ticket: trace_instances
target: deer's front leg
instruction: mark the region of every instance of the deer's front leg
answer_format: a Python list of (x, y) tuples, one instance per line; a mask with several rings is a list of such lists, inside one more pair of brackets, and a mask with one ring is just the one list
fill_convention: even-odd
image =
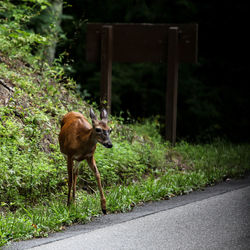
[(100, 174), (96, 165), (96, 163), (94, 158), (92, 155), (92, 157), (87, 159), (87, 162), (89, 166), (93, 171), (95, 175), (97, 181), (99, 192), (100, 190), (101, 204), (102, 211), (105, 215), (106, 213), (106, 199), (104, 195), (103, 189), (102, 187)]

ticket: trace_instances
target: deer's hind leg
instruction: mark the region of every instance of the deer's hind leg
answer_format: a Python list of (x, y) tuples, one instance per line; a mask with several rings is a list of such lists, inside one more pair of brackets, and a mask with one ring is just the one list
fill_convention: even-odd
[(67, 158), (67, 162), (68, 178), (68, 198), (67, 205), (69, 206), (71, 203), (72, 199), (71, 192), (73, 181), (73, 160), (71, 156), (68, 156)]
[(79, 170), (79, 169), (78, 167), (80, 162), (76, 161), (75, 160), (75, 165), (73, 169), (73, 201), (75, 201), (76, 188), (77, 178)]

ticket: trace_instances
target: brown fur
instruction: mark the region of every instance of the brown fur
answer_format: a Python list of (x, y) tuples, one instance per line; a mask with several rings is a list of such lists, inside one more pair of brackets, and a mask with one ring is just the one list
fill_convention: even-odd
[(94, 158), (94, 154), (96, 147), (96, 142), (103, 142), (108, 140), (112, 148), (112, 145), (109, 139), (109, 133), (106, 137), (102, 134), (97, 134), (95, 130), (96, 127), (100, 128), (104, 131), (108, 131), (110, 129), (107, 125), (107, 119), (97, 120), (96, 118), (92, 120), (93, 128), (90, 124), (85, 117), (81, 114), (77, 112), (70, 112), (64, 116), (61, 122), (61, 130), (59, 136), (59, 140), (60, 148), (61, 152), (67, 156), (68, 178), (68, 206), (72, 201), (71, 189), (73, 188), (73, 201), (75, 198), (77, 177), (78, 173), (77, 167), (74, 167), (73, 162), (74, 160), (78, 162), (84, 160), (86, 160), (89, 166), (93, 171), (95, 175), (100, 193), (101, 197), (101, 206), (104, 213), (106, 213), (106, 200), (102, 188), (100, 175)]

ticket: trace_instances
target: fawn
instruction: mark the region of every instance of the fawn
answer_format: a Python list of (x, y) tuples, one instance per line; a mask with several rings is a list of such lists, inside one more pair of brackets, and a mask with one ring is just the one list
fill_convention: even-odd
[[(95, 175), (100, 193), (101, 207), (104, 214), (106, 214), (106, 201), (101, 183), (101, 179), (94, 157), (97, 142), (101, 143), (101, 144), (107, 148), (112, 148), (112, 143), (109, 136), (112, 130), (107, 126), (108, 120), (107, 110), (103, 109), (100, 114), (101, 121), (97, 119), (91, 107), (90, 109), (90, 117), (92, 121), (92, 126), (82, 114), (77, 112), (70, 112), (66, 114), (63, 118), (61, 122), (61, 130), (59, 136), (59, 140), (60, 148), (61, 152), (65, 155), (67, 160), (68, 178), (68, 200), (67, 202), (68, 206), (72, 203), (72, 197), (75, 201), (76, 185), (78, 173), (78, 163), (81, 161), (86, 160), (90, 168), (91, 168)], [(71, 193), (71, 191), (73, 188), (73, 198)], [(74, 167), (74, 161), (76, 162)]]

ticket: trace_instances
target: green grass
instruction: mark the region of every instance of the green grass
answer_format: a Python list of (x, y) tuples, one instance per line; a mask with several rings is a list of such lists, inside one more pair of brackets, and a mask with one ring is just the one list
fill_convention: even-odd
[[(193, 145), (183, 142), (178, 144), (174, 149), (168, 149), (166, 160), (167, 164), (164, 169), (154, 169), (146, 176), (139, 178), (140, 174), (135, 167), (134, 171), (134, 175), (138, 173), (138, 176), (130, 181), (116, 180), (118, 177), (114, 177), (116, 173), (116, 166), (110, 167), (111, 177), (105, 176), (105, 165), (99, 164), (99, 168), (102, 175), (104, 175), (105, 191), (107, 199), (107, 205), (109, 213), (130, 211), (135, 206), (143, 202), (167, 199), (177, 195), (182, 195), (226, 179), (226, 178), (241, 177), (249, 171), (250, 153), (250, 145), (235, 145), (223, 142), (216, 142), (212, 144), (202, 145)], [(3, 211), (0, 221), (0, 241), (2, 245), (12, 240), (25, 239), (36, 237), (47, 236), (49, 232), (53, 232), (61, 230), (67, 226), (76, 223), (86, 223), (92, 218), (101, 214), (99, 199), (99, 195), (94, 182), (92, 184), (94, 192), (92, 194), (82, 190), (78, 190), (76, 203), (69, 208), (66, 205), (66, 196), (65, 192), (56, 192), (52, 195), (39, 198), (34, 204), (30, 205), (28, 202), (22, 201), (14, 211), (12, 211), (15, 204), (1, 202), (1, 207)], [(117, 183), (115, 185), (110, 183), (111, 179)], [(102, 160), (97, 158), (97, 163)], [(66, 190), (66, 182), (63, 190)], [(118, 151), (115, 153), (120, 156)], [(91, 178), (88, 183), (91, 184)]]

